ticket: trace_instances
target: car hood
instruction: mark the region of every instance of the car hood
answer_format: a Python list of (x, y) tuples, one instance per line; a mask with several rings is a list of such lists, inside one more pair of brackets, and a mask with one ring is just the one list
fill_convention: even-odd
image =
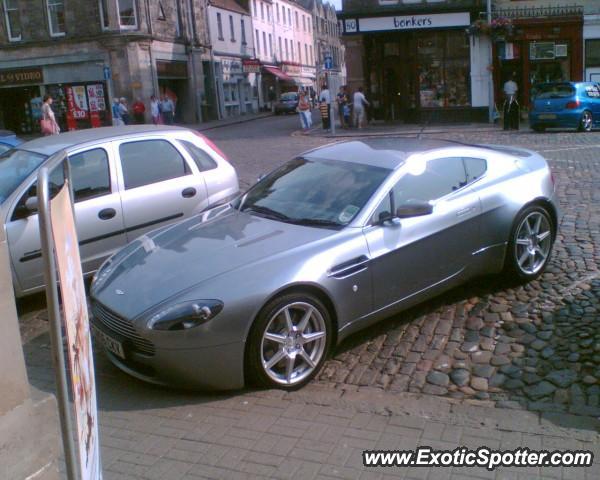
[(211, 211), (170, 227), (164, 228), (141, 237), (114, 257), (98, 273), (97, 279), (92, 288), (92, 297), (117, 313), (131, 319), (160, 303), (214, 277), (234, 270), (265, 258), (335, 234), (334, 230), (293, 225), (243, 213), (231, 208), (226, 208), (215, 213)]

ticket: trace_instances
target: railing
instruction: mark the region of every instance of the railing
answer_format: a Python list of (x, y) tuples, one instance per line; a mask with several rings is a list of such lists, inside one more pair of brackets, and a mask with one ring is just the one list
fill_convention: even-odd
[(506, 8), (492, 8), (492, 18), (512, 18), (510, 19), (525, 18), (554, 17), (573, 16), (578, 16), (583, 15), (584, 9), (583, 5), (572, 4), (574, 5), (550, 6), (517, 6)]

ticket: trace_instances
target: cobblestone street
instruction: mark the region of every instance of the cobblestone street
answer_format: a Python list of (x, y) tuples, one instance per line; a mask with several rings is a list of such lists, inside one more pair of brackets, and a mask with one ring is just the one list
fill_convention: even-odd
[[(600, 453), (600, 133), (507, 133), (493, 129), (474, 131), (454, 127), (434, 136), (458, 141), (512, 145), (535, 149), (548, 159), (557, 183), (563, 216), (549, 269), (537, 280), (521, 287), (497, 277), (481, 278), (352, 336), (336, 350), (318, 378), (303, 390), (286, 394), (275, 391), (246, 391), (222, 395), (170, 391), (143, 384), (119, 372), (100, 354), (96, 354), (103, 462), (106, 479), (295, 478), (491, 478), (600, 478), (600, 467), (540, 469), (503, 468), (493, 472), (482, 469), (382, 468), (364, 469), (361, 452), (366, 449), (411, 449), (421, 444), (450, 450), (462, 444), (474, 448), (484, 445), (496, 448), (593, 449)], [(299, 125), (296, 116), (288, 118), (272, 117), (205, 132), (227, 154), (239, 173), (242, 188), (252, 184), (257, 177), (305, 150), (336, 140), (319, 136), (289, 135)], [(21, 327), (30, 380), (35, 390), (54, 390), (43, 299), (38, 296), (20, 301)]]

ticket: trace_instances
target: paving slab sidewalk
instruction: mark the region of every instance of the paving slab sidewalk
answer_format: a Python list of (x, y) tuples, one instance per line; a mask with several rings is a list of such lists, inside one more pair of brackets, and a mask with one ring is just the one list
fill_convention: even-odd
[[(274, 390), (249, 390), (227, 393), (185, 392), (154, 387), (135, 380), (120, 372), (101, 353), (96, 355), (102, 461), (105, 480), (140, 480), (161, 479), (176, 480), (269, 478), (288, 479), (374, 478), (455, 479), (471, 478), (524, 479), (536, 478), (595, 479), (600, 477), (600, 462), (589, 468), (503, 468), (490, 472), (482, 468), (363, 467), (362, 451), (372, 449), (405, 450), (425, 445), (435, 449), (452, 450), (462, 445), (472, 449), (484, 446), (512, 450), (520, 446), (541, 450), (591, 450), (598, 459), (600, 455), (600, 420), (590, 417), (491, 408), (487, 402), (457, 400), (411, 393), (393, 394), (374, 388), (355, 388), (341, 389), (315, 384), (291, 393)], [(28, 341), (24, 347), (32, 390), (53, 391), (53, 381), (48, 334), (43, 333)]]

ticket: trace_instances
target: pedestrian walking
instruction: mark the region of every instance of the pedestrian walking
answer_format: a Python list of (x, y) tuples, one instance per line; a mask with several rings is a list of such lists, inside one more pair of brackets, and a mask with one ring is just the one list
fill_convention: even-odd
[(119, 103), (119, 113), (121, 117), (122, 121), (124, 125), (128, 125), (131, 123), (129, 111), (126, 98), (125, 97), (121, 97)]
[(353, 98), (354, 120), (355, 127), (362, 129), (364, 125), (365, 121), (365, 108), (370, 105), (365, 96), (363, 92), (363, 88), (359, 87), (357, 91), (354, 94)]
[(517, 99), (518, 86), (516, 82), (516, 72), (513, 72), (510, 78), (504, 83), (503, 88), (505, 99), (503, 110), (503, 129), (506, 130), (512, 129), (519, 130), (519, 105)]
[(319, 97), (320, 108), (323, 130), (327, 131), (331, 128), (331, 95), (329, 90), (326, 84), (323, 84), (320, 96)]
[(175, 110), (175, 106), (172, 100), (167, 96), (163, 96), (161, 102), (161, 111), (163, 120), (166, 125), (172, 125), (174, 120)]
[(42, 112), (42, 117), (40, 121), (40, 125), (42, 134), (47, 135), (54, 135), (60, 133), (60, 128), (55, 118), (55, 115), (51, 107), (53, 99), (50, 95), (46, 94), (43, 99)]
[(145, 116), (144, 116), (146, 109), (144, 104), (140, 98), (138, 97), (136, 101), (132, 106), (134, 117), (135, 123), (138, 124), (144, 124), (145, 122)]
[(121, 115), (120, 110), (120, 102), (118, 98), (113, 99), (112, 111), (113, 121), (113, 126), (120, 126), (124, 125)]
[(307, 95), (304, 91), (300, 91), (299, 94), (298, 110), (301, 122), (302, 127), (304, 132), (307, 132), (311, 128), (312, 124), (312, 115), (310, 103), (307, 97)]
[(162, 123), (161, 114), (161, 104), (154, 94), (151, 97), (150, 107), (152, 119), (152, 121), (154, 125), (158, 125)]
[(338, 108), (338, 112), (340, 120), (341, 128), (345, 129), (348, 128), (349, 124), (346, 119), (345, 109), (349, 102), (349, 98), (346, 89), (347, 88), (345, 85), (340, 87), (339, 91), (336, 97)]

